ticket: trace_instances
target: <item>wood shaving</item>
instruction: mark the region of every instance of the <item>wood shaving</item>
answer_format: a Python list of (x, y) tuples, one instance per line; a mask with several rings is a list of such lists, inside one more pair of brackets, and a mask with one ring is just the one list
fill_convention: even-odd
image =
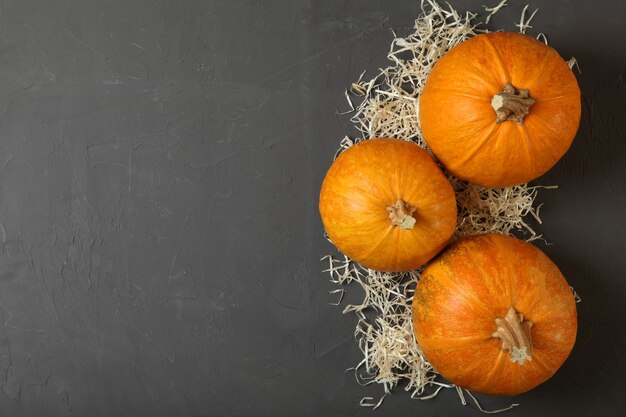
[(528, 17), (526, 17), (526, 13), (529, 6), (530, 5), (526, 5), (522, 11), (522, 12), (519, 24), (514, 25), (519, 28), (520, 33), (525, 34), (527, 29), (532, 28), (530, 24), (531, 21), (537, 13), (538, 9), (534, 9), (536, 10)]
[[(548, 45), (548, 41), (547, 36), (543, 33), (539, 33), (536, 38), (537, 40), (541, 41), (546, 45)], [(571, 67), (570, 68), (571, 70)]]
[(530, 186), (526, 184), (504, 188), (486, 188), (462, 181), (453, 176), (448, 175), (456, 194), (458, 214), (456, 232), (458, 237), (473, 235), (483, 233), (498, 233), (508, 235), (518, 232), (523, 235), (527, 235), (528, 242), (543, 238), (533, 230), (527, 219), (532, 218), (538, 225), (542, 223), (539, 214), (541, 205), (534, 206), (535, 200), (539, 189), (554, 189), (558, 186)]
[[(376, 383), (382, 385), (384, 393), (378, 401), (371, 397), (363, 397), (361, 406), (378, 408), (387, 394), (399, 387), (410, 393), (412, 399), (431, 399), (443, 388), (456, 388), (462, 403), (466, 404), (461, 388), (442, 382), (440, 377), (423, 355), (414, 337), (411, 309), (413, 293), (422, 269), (400, 273), (384, 273), (365, 268), (346, 257), (340, 258), (326, 256), (327, 270), (332, 282), (343, 287), (350, 284), (360, 286), (365, 294), (362, 303), (346, 305), (342, 313), (355, 313), (358, 319), (354, 335), (363, 356), (361, 361), (353, 368), (357, 382), (364, 385)], [(419, 118), (419, 96), (434, 63), (450, 49), (471, 37), (486, 30), (478, 28), (473, 22), (477, 15), (469, 12), (461, 15), (448, 4), (444, 8), (432, 0), (421, 0), (421, 16), (415, 21), (414, 32), (406, 37), (395, 37), (387, 57), (392, 63), (368, 81), (364, 79), (365, 71), (346, 93), (350, 108), (355, 110), (351, 119), (363, 138), (344, 137), (335, 156), (362, 140), (380, 137), (395, 138), (412, 141), (428, 151), (420, 129)], [(507, 188), (486, 188), (467, 183), (449, 175), (457, 197), (458, 214), (457, 237), (482, 233), (525, 234), (528, 242), (542, 237), (533, 230), (532, 221), (541, 224), (539, 213), (540, 205), (534, 205), (539, 189), (552, 187), (530, 186), (526, 184)], [(523, 34), (537, 11), (526, 18), (527, 5), (523, 11), (518, 27)], [(473, 395), (469, 393), (479, 410), (487, 413), (505, 411), (518, 405), (494, 411), (484, 411)], [(487, 11), (492, 15), (507, 4), (505, 0)]]
[(581, 70), (575, 57), (572, 57), (567, 63), (570, 69), (573, 70), (574, 67), (576, 67), (578, 71), (579, 74), (581, 74)]
[[(484, 413), (489, 414), (494, 414), (504, 412), (512, 409), (518, 406), (520, 405), (518, 403), (514, 403), (505, 408), (493, 410), (487, 410), (483, 409), (481, 405), (477, 399), (469, 390), (465, 389), (463, 389), (472, 399), (479, 410)], [(467, 403), (463, 403), (464, 406)], [(457, 390), (459, 389), (457, 386)]]
[(486, 17), (485, 24), (489, 23), (492, 16), (498, 12), (499, 10), (507, 5), (507, 0), (502, 0), (499, 4), (494, 7), (490, 8), (489, 8), (485, 6), (482, 7), (486, 10), (485, 11), (489, 12), (489, 15)]

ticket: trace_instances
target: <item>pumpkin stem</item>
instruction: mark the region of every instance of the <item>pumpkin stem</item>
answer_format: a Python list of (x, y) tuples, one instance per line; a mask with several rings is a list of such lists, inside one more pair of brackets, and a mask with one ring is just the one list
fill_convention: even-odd
[(412, 216), (416, 209), (416, 208), (405, 202), (401, 199), (398, 199), (395, 203), (387, 207), (387, 211), (389, 214), (389, 218), (391, 221), (393, 226), (397, 226), (403, 229), (408, 230), (412, 230), (417, 220)]
[(509, 351), (511, 362), (516, 362), (523, 365), (526, 360), (531, 360), (531, 353), (532, 349), (531, 334), (530, 330), (533, 324), (531, 321), (524, 321), (522, 314), (517, 313), (513, 307), (510, 307), (505, 317), (495, 319), (497, 329), (492, 335), (493, 338), (500, 338), (502, 341), (502, 351)]
[(497, 115), (496, 122), (500, 123), (507, 120), (516, 122), (521, 125), (525, 116), (529, 114), (529, 110), (532, 105), (536, 103), (536, 100), (529, 96), (529, 92), (528, 89), (517, 89), (510, 83), (508, 83), (504, 86), (503, 91), (493, 96), (491, 101), (491, 105)]

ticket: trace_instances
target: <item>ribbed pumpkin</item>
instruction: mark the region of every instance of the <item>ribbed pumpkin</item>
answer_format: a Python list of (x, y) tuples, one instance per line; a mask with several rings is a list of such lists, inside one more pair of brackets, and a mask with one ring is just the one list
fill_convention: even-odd
[(478, 35), (453, 48), (435, 64), (421, 94), (419, 116), (424, 137), (429, 147), (446, 169), (461, 179), (487, 187), (503, 187), (527, 182), (547, 172), (564, 154), (570, 146), (579, 126), (581, 107), (580, 91), (574, 74), (555, 50), (531, 37), (519, 33), (498, 32)]
[(326, 174), (320, 193), (319, 209), (326, 233), (338, 249), (353, 260), (367, 267), (381, 271), (402, 271), (416, 268), (433, 257), (447, 244), (454, 232), (456, 223), (456, 202), (452, 187), (430, 155), (414, 143), (393, 139), (370, 139), (350, 147), (335, 160)]
[(575, 342), (577, 327), (577, 317), (573, 293), (558, 268), (544, 253), (529, 243), (504, 235), (488, 234), (462, 239), (444, 251), (427, 266), (417, 286), (413, 304), (413, 319), (416, 338), (424, 354), (437, 371), (453, 383), (477, 392), (498, 395), (516, 395), (529, 390), (550, 378), (566, 360)]

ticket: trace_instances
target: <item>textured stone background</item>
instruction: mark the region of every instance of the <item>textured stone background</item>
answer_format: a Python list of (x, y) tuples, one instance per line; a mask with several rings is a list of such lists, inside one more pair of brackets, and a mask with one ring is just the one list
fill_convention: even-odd
[[(384, 64), (393, 29), (406, 35), (419, 11), (418, 0), (274, 1), (214, 0), (3, 0), (0, 6), (0, 416), (370, 416), (358, 403), (362, 395), (380, 396), (380, 387), (360, 387), (345, 369), (360, 360), (352, 335), (355, 318), (328, 304), (330, 285), (319, 258), (334, 251), (324, 239), (316, 208), (319, 186), (340, 139), (349, 129), (348, 118), (335, 115), (337, 106), (343, 105), (343, 91), (365, 68), (373, 72)], [(626, 3), (620, 0), (572, 1), (530, 2), (540, 9), (530, 33), (544, 32), (564, 57), (577, 56), (583, 73), (578, 76), (584, 97), (582, 125), (572, 149), (539, 184), (559, 184), (559, 190), (542, 192), (544, 225), (538, 228), (553, 245), (540, 245), (557, 263), (581, 296), (579, 339), (570, 359), (551, 381), (516, 400), (523, 404), (508, 416), (615, 415), (623, 409), (626, 275), (626, 49)], [(410, 401), (402, 391), (388, 398), (378, 415), (476, 416), (478, 411), (461, 405), (452, 391), (430, 402)], [(490, 27), (513, 29), (525, 2), (512, 0)], [(481, 2), (453, 0), (457, 9), (479, 11)], [(485, 406), (507, 405), (507, 399), (485, 398)]]

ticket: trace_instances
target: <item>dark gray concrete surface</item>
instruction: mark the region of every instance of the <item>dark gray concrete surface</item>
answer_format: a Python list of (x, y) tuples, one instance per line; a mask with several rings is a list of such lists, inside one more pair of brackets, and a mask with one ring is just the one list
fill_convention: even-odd
[[(3, 0), (0, 9), (0, 416), (372, 416), (357, 404), (363, 395), (380, 396), (380, 387), (361, 388), (345, 369), (360, 359), (352, 334), (355, 318), (328, 304), (330, 285), (319, 258), (333, 250), (324, 239), (317, 211), (318, 189), (339, 141), (349, 130), (348, 118), (336, 115), (345, 88), (363, 71), (382, 67), (392, 36), (390, 28), (407, 34), (418, 12), (418, 1), (327, 1)], [(626, 258), (626, 4), (622, 1), (558, 1), (529, 3), (541, 9), (529, 33), (544, 32), (563, 56), (579, 58), (584, 102), (581, 130), (570, 152), (539, 184), (559, 184), (559, 190), (541, 192), (543, 223), (538, 229), (553, 245), (540, 245), (557, 263), (581, 296), (579, 338), (571, 357), (555, 377), (541, 387), (514, 400), (523, 404), (508, 416), (615, 416), (624, 410)], [(427, 402), (411, 401), (403, 391), (389, 397), (374, 415), (479, 416), (474, 408), (460, 406), (453, 391)], [(512, 0), (491, 27), (513, 29), (525, 2)], [(479, 11), (481, 2), (453, 0), (457, 9)], [(509, 404), (506, 399), (483, 398), (487, 407)]]

